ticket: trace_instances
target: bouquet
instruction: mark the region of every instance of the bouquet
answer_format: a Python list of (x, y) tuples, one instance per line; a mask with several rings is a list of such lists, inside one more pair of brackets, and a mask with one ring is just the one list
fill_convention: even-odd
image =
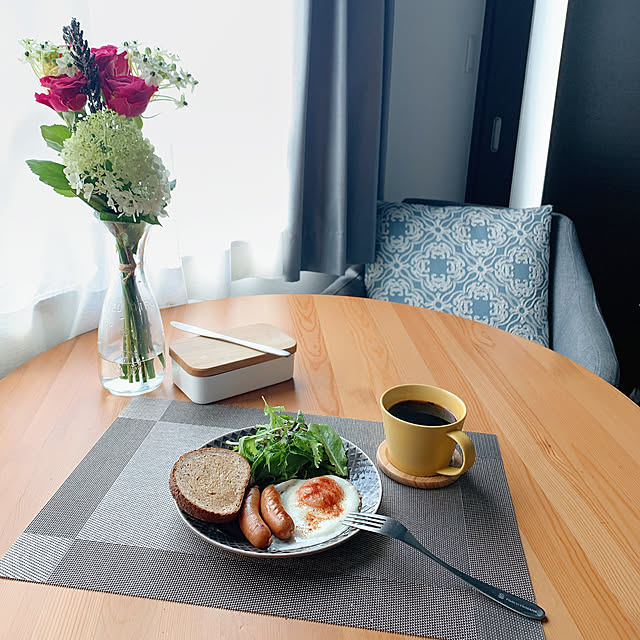
[[(165, 216), (175, 181), (170, 181), (168, 172), (149, 140), (142, 135), (144, 113), (152, 101), (173, 101), (178, 108), (186, 106), (185, 91), (194, 89), (198, 81), (181, 67), (178, 56), (157, 48), (145, 47), (134, 40), (117, 47), (111, 44), (90, 49), (77, 20), (72, 19), (70, 25), (62, 29), (64, 44), (22, 39), (23, 57), (33, 68), (44, 91), (35, 94), (36, 101), (49, 107), (61, 117), (63, 123), (41, 126), (42, 136), (49, 147), (58, 153), (61, 162), (42, 160), (27, 160), (27, 164), (40, 180), (62, 196), (82, 199), (114, 236), (120, 265), (119, 284), (122, 301), (121, 354), (117, 358), (112, 354), (99, 354), (106, 360), (119, 363), (115, 377), (121, 381), (120, 390), (130, 385), (148, 391), (160, 384), (153, 362), (157, 356), (164, 372), (163, 352), (154, 353), (152, 330), (150, 326), (148, 296), (139, 290), (146, 284), (139, 277), (136, 257), (144, 248), (144, 236), (147, 225), (156, 225)], [(103, 322), (99, 328), (99, 350)]]

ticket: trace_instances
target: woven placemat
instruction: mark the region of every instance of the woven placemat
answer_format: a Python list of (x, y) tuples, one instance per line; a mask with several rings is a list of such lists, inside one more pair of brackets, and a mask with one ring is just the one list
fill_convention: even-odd
[[(362, 531), (340, 546), (307, 557), (264, 560), (232, 554), (211, 545), (188, 530), (178, 514), (168, 488), (168, 475), (175, 460), (185, 451), (196, 448), (227, 431), (266, 421), (262, 410), (220, 405), (203, 405), (143, 397), (132, 400), (0, 561), (0, 577), (124, 594), (392, 632), (449, 639), (532, 640), (545, 638), (541, 623), (524, 618), (492, 602), (443, 569), (400, 542)], [(380, 512), (398, 518), (432, 551), (464, 572), (532, 601), (533, 593), (496, 436), (470, 432), (477, 450), (476, 464), (459, 481), (443, 489), (426, 491), (398, 484), (381, 473), (383, 496)], [(339, 418), (308, 416), (333, 426), (340, 434), (363, 449), (372, 460), (383, 437), (382, 423)]]

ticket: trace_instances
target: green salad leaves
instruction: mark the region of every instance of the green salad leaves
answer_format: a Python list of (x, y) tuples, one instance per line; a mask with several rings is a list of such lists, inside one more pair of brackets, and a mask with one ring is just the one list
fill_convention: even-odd
[(258, 485), (263, 486), (280, 482), (293, 478), (307, 478), (322, 475), (335, 475), (348, 478), (347, 459), (343, 444), (337, 433), (330, 426), (315, 423), (307, 424), (303, 414), (300, 410), (295, 417), (284, 413), (284, 406), (272, 407), (265, 401), (264, 413), (269, 417), (269, 424), (256, 425), (256, 434), (241, 437), (237, 443), (230, 443), (251, 465), (253, 478)]

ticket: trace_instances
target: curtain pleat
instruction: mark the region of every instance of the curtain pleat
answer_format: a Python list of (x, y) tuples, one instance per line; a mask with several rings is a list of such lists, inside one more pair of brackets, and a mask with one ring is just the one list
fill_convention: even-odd
[(285, 235), (284, 279), (298, 280), (301, 269), (340, 275), (349, 264), (369, 262), (374, 258), (376, 203), (382, 190), (390, 68), (393, 0), (308, 0), (306, 64), (303, 75), (304, 97), (299, 102), (301, 112), (298, 119), (300, 130), (293, 149), (295, 181), (288, 228)]

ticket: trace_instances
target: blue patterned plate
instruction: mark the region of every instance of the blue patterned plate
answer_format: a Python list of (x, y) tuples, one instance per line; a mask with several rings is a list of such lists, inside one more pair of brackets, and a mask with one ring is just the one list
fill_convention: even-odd
[[(188, 527), (198, 535), (214, 545), (231, 552), (249, 556), (268, 557), (290, 557), (307, 555), (325, 550), (338, 545), (355, 535), (358, 530), (344, 526), (339, 528), (334, 536), (326, 540), (303, 547), (287, 548), (286, 544), (276, 540), (269, 548), (262, 550), (252, 546), (243, 536), (236, 522), (221, 524), (208, 523), (194, 518), (178, 508), (179, 513)], [(361, 497), (361, 512), (375, 513), (380, 505), (382, 494), (381, 479), (375, 466), (367, 455), (358, 447), (342, 437), (347, 457), (349, 480), (359, 492)], [(240, 437), (253, 434), (256, 430), (252, 427), (226, 433), (202, 446), (228, 448), (227, 441), (237, 441)]]

